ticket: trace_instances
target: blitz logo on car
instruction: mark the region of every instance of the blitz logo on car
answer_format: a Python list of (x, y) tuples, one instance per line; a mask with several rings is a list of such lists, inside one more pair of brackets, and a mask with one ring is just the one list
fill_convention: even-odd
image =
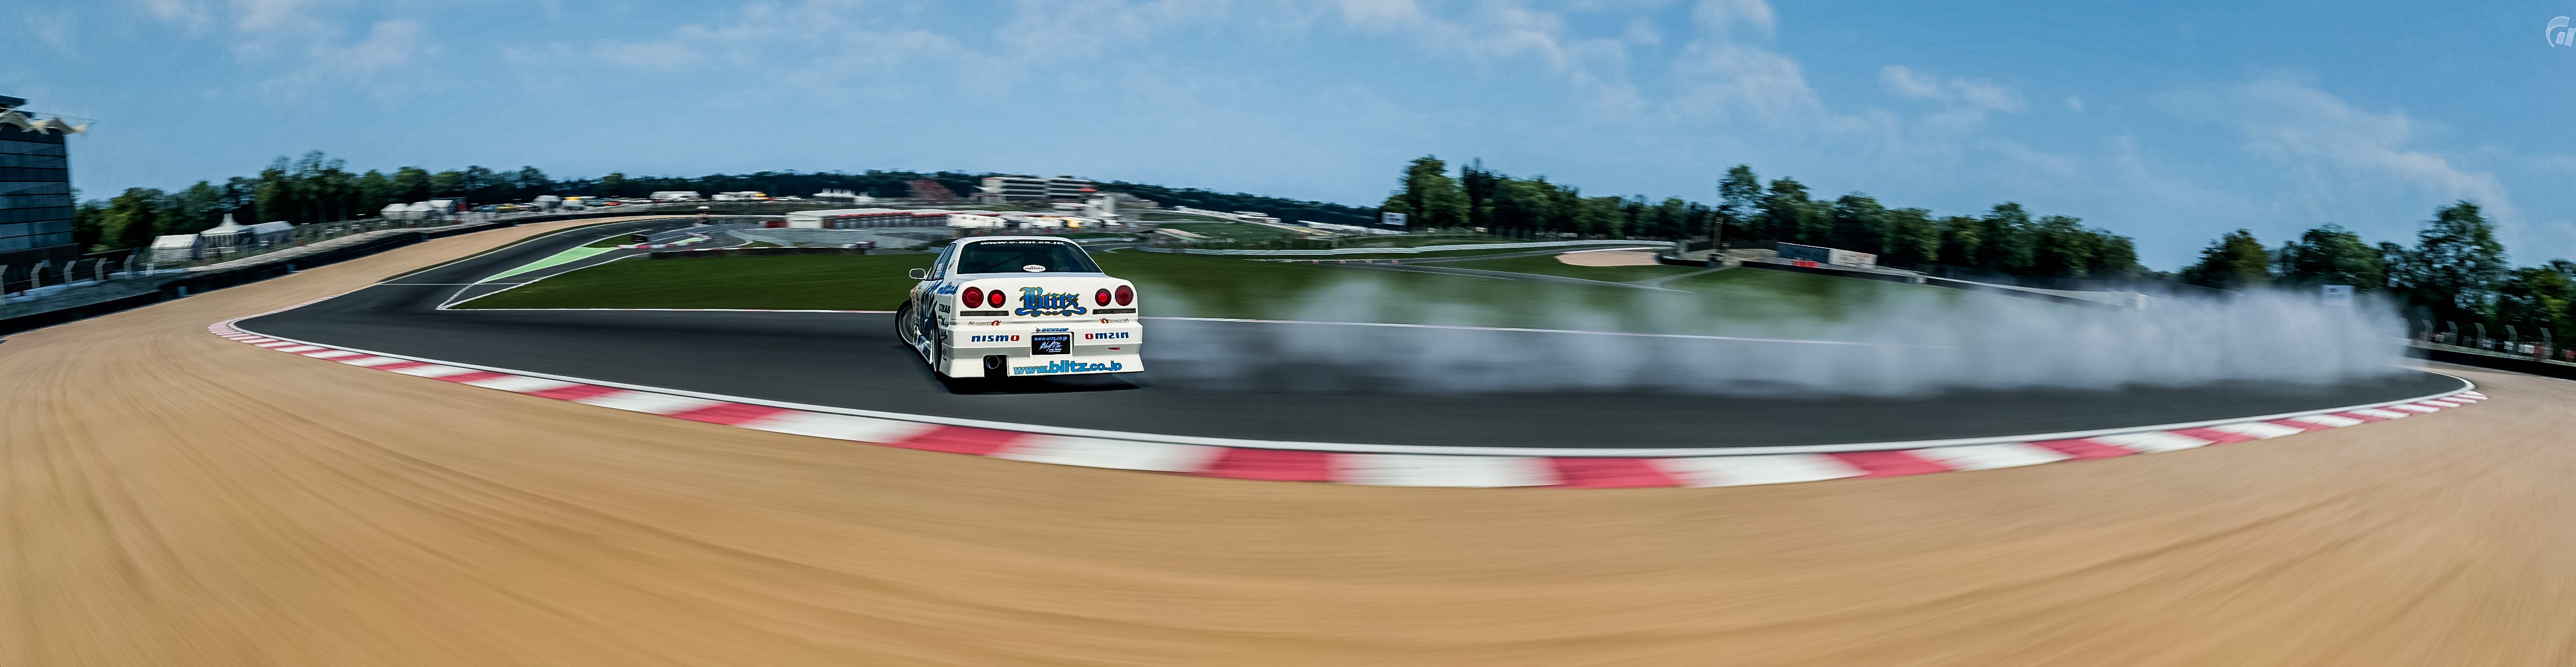
[(1123, 369), (1123, 363), (1116, 361), (1101, 363), (1095, 363), (1067, 360), (1057, 360), (1044, 365), (1012, 367), (1012, 374), (1017, 375), (1097, 372), (1115, 372)]
[(1013, 311), (1016, 316), (1067, 316), (1082, 315), (1088, 312), (1081, 304), (1080, 295), (1071, 293), (1048, 293), (1037, 287), (1022, 287), (1021, 292), (1021, 307)]
[(1131, 332), (1102, 332), (1098, 333), (1085, 333), (1085, 339), (1126, 339), (1130, 337)]
[(1015, 335), (975, 335), (970, 337), (970, 342), (1010, 342), (1019, 340), (1019, 336)]

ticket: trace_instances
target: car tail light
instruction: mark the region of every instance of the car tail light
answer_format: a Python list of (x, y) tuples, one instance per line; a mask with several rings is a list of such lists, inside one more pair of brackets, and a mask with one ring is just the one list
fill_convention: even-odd
[(964, 292), (961, 302), (967, 308), (972, 308), (981, 303), (983, 299), (983, 289), (975, 287), (969, 287)]
[(1134, 292), (1130, 286), (1122, 285), (1115, 289), (1115, 300), (1118, 305), (1123, 306), (1130, 305), (1134, 299)]
[(1099, 289), (1095, 295), (1095, 301), (1098, 306), (1107, 306), (1113, 298), (1109, 289)]
[(998, 308), (1004, 305), (1006, 298), (1003, 292), (999, 290), (995, 290), (988, 292), (987, 301), (989, 307)]

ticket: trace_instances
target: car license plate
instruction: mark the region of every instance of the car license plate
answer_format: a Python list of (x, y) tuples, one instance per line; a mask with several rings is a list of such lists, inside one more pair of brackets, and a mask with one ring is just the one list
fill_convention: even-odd
[(1031, 335), (1032, 355), (1059, 355), (1070, 354), (1070, 334), (1053, 334), (1051, 335)]

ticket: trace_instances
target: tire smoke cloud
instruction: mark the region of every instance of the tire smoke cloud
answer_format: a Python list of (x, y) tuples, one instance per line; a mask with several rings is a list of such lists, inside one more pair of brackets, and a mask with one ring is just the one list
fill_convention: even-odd
[[(1454, 394), (1607, 390), (1653, 390), (1720, 395), (1781, 394), (1908, 395), (1949, 391), (2046, 388), (2109, 389), (2131, 386), (2189, 386), (2237, 380), (2321, 384), (2401, 373), (2403, 324), (2389, 304), (2364, 298), (2344, 305), (2321, 304), (2312, 293), (2248, 292), (2227, 305), (2160, 297), (2140, 297), (2146, 308), (2090, 307), (1998, 296), (1940, 292), (1860, 302), (1826, 316), (1747, 318), (1698, 294), (1649, 293), (1617, 309), (1553, 308), (1517, 327), (1547, 331), (1443, 325), (1492, 324), (1472, 307), (1424, 306), (1366, 282), (1329, 285), (1301, 307), (1296, 324), (1159, 320), (1148, 352), (1153, 383), (1197, 388)], [(1329, 322), (1384, 322), (1393, 310), (1425, 325), (1361, 325)]]

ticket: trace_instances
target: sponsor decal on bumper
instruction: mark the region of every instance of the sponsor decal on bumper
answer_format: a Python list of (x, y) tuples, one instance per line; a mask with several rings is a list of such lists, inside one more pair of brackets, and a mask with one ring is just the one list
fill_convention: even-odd
[(1101, 363), (1084, 362), (1073, 360), (1056, 360), (1042, 365), (1030, 366), (1016, 366), (1011, 369), (1013, 375), (1061, 374), (1066, 373), (1114, 372), (1123, 370), (1123, 363), (1116, 361)]

